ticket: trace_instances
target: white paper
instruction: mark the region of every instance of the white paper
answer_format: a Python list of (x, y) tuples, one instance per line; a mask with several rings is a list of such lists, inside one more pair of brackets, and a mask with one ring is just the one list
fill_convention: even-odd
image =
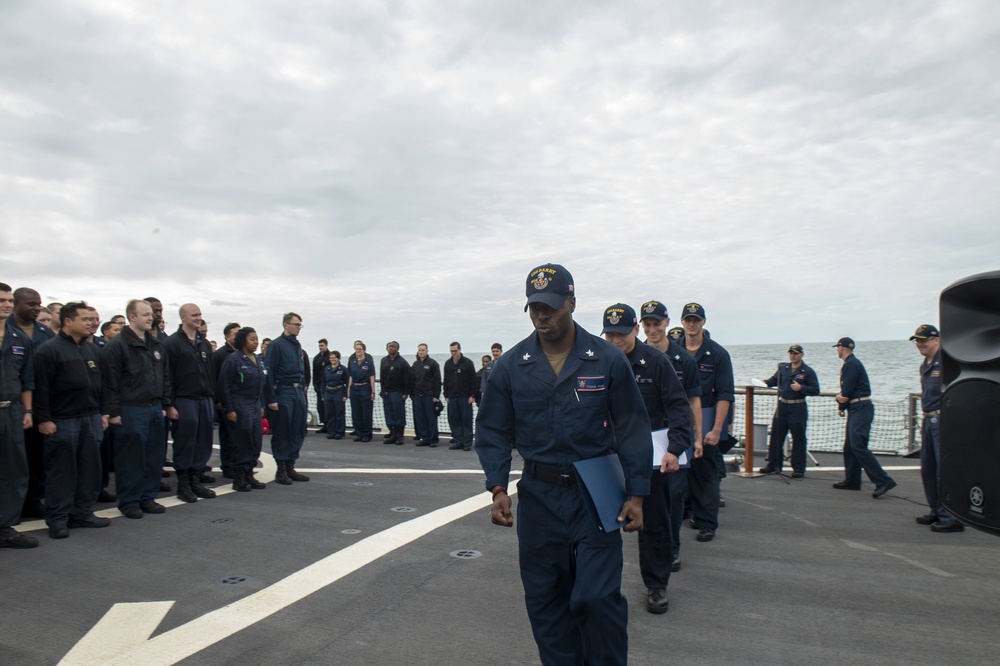
[(767, 384), (763, 381), (757, 378), (751, 378), (751, 385), (755, 387), (765, 388), (769, 388)]
[(668, 449), (668, 429), (653, 431), (651, 434), (653, 449), (653, 455), (652, 466), (658, 469), (661, 465), (662, 459)]

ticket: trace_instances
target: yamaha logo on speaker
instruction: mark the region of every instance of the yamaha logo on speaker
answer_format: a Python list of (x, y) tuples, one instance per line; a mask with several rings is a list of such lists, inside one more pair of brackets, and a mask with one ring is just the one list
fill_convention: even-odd
[(970, 511), (980, 514), (983, 514), (984, 494), (983, 489), (979, 486), (973, 486), (970, 490), (969, 496), (970, 502)]

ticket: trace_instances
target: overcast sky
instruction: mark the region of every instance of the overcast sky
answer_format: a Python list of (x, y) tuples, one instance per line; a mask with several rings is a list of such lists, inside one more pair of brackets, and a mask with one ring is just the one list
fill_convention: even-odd
[(440, 354), (454, 338), (475, 352), (498, 340), (509, 346), (531, 331), (524, 307), (524, 277), (533, 266), (550, 261), (564, 264), (577, 279), (577, 321), (596, 334), (604, 306), (662, 299), (675, 319), (689, 300), (704, 304), (713, 336), (724, 344), (906, 338), (921, 322), (936, 322), (939, 291), (958, 278), (1000, 267), (1000, 2), (600, 2), (531, 0), (406, 2), (0, 1), (0, 281), (37, 288), (46, 301), (86, 298), (107, 318), (131, 297), (159, 296), (173, 330), (181, 302), (199, 303), (216, 339), (232, 319), (276, 335), (284, 310), (301, 313), (307, 350), (322, 335), (343, 350), (360, 337), (376, 352), (396, 338), (408, 356), (422, 340)]

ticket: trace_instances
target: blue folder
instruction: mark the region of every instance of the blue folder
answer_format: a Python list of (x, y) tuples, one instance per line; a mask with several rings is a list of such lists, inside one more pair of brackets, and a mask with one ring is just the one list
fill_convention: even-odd
[(575, 467), (582, 494), (589, 513), (599, 531), (603, 533), (609, 533), (622, 527), (625, 523), (618, 522), (617, 518), (627, 498), (625, 488), (625, 478), (619, 457), (615, 452), (601, 457), (574, 462)]
[[(734, 405), (730, 405), (726, 418), (724, 422), (723, 431), (718, 445), (720, 452), (724, 454), (731, 450), (736, 443), (728, 444), (729, 436), (729, 429), (732, 422)], [(709, 432), (714, 427), (716, 414), (716, 407), (702, 408), (702, 428), (703, 434)]]

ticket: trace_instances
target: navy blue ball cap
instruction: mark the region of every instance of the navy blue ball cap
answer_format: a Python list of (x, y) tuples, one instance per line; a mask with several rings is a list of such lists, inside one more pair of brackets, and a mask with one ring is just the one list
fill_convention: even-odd
[(527, 301), (524, 308), (526, 312), (531, 303), (540, 302), (554, 309), (560, 309), (568, 297), (575, 295), (574, 284), (572, 276), (563, 266), (556, 264), (546, 264), (533, 269), (528, 275), (526, 281), (526, 291)]
[(661, 322), (669, 316), (666, 306), (660, 302), (656, 301), (648, 301), (641, 306), (642, 319), (650, 318)]
[(789, 347), (788, 352), (794, 352), (800, 354), (804, 353), (803, 347), (799, 344), (793, 344)]
[(667, 335), (673, 340), (678, 341), (682, 339), (685, 335), (684, 330), (680, 327), (673, 327), (667, 331)]
[(939, 337), (940, 335), (938, 329), (934, 326), (930, 324), (923, 324), (918, 327), (913, 335), (908, 339), (911, 341), (917, 341), (915, 340), (923, 341), (933, 337)]
[(854, 340), (848, 337), (843, 337), (835, 344), (831, 346), (836, 347), (845, 347), (851, 349), (855, 349), (855, 344)]
[(706, 320), (706, 312), (702, 305), (695, 303), (689, 303), (684, 306), (682, 313), (682, 320), (690, 317), (694, 317), (700, 320)]
[(634, 330), (638, 322), (635, 311), (628, 304), (618, 303), (608, 307), (604, 312), (602, 334), (607, 333), (611, 333), (628, 334)]

